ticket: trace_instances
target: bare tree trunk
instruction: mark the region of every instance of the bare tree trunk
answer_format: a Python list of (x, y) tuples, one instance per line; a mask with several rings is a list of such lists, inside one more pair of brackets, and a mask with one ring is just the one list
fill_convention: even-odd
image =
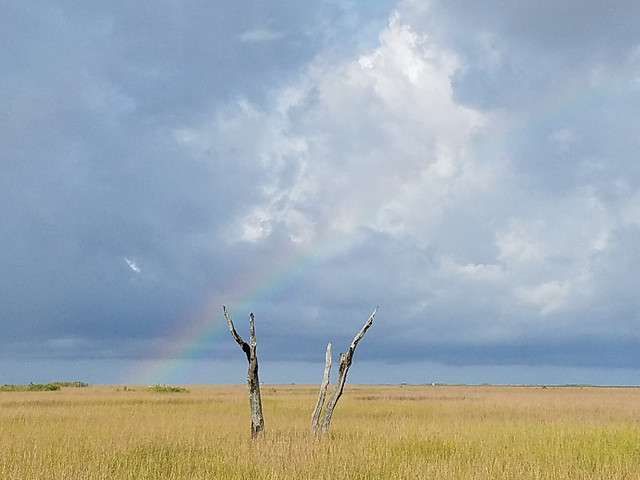
[(321, 433), (325, 433), (329, 430), (329, 426), (331, 421), (334, 409), (343, 392), (344, 387), (348, 371), (352, 363), (353, 355), (356, 347), (358, 343), (372, 324), (378, 308), (377, 306), (358, 334), (354, 338), (347, 352), (339, 354), (339, 366), (338, 379), (334, 390), (325, 410), (321, 426)]
[(256, 353), (256, 344), (254, 322), (254, 316), (252, 312), (250, 315), (250, 343), (248, 344), (239, 336), (235, 329), (232, 321), (227, 312), (226, 306), (223, 306), (224, 314), (231, 334), (234, 339), (240, 346), (245, 353), (249, 364), (247, 376), (247, 380), (251, 413), (251, 434), (252, 438), (256, 438), (260, 433), (264, 431), (264, 421), (262, 411), (260, 388), (260, 384), (258, 374), (258, 361)]
[(331, 347), (331, 343), (328, 343), (326, 353), (325, 369), (316, 406), (312, 415), (311, 424), (311, 433), (314, 434), (318, 433), (321, 412), (325, 402), (327, 388), (329, 383), (332, 360)]

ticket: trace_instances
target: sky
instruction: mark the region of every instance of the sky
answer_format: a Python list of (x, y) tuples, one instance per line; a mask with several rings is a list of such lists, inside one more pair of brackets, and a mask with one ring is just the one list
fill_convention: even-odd
[(254, 312), (261, 380), (267, 383), (320, 383), (327, 344), (333, 343), (334, 363), (378, 305), (375, 321), (358, 346), (348, 380), (355, 383), (640, 384), (640, 3), (629, 0), (608, 3), (594, 0), (540, 1), (382, 0), (160, 1), (51, 1), (7, 0), (0, 13), (0, 384), (74, 379), (94, 383), (244, 383), (247, 361), (227, 330), (222, 308), (226, 304), (239, 334), (247, 340), (249, 313)]

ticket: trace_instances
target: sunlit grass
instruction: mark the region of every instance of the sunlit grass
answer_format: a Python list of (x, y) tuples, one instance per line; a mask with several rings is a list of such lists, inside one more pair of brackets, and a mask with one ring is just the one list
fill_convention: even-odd
[(266, 435), (252, 442), (246, 386), (188, 386), (189, 392), (156, 394), (145, 386), (94, 386), (50, 392), (1, 392), (0, 397), (0, 479), (209, 479), (213, 478), (298, 479), (579, 479), (640, 479), (640, 389), (631, 388), (410, 386), (348, 386), (335, 412), (330, 433), (317, 439), (308, 432), (310, 417), (317, 394), (317, 386), (262, 386)]

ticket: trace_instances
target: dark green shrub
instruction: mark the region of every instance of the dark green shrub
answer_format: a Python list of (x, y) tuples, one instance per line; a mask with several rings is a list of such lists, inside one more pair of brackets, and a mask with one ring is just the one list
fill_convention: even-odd
[(175, 387), (173, 386), (156, 384), (148, 387), (148, 390), (157, 393), (188, 393), (189, 391), (188, 389), (181, 387)]
[(80, 381), (55, 381), (51, 383), (57, 385), (61, 387), (75, 387), (79, 388), (84, 387), (88, 387), (88, 384), (84, 382)]
[(31, 382), (27, 385), (22, 385), (6, 384), (0, 387), (0, 391), (55, 391), (60, 390), (61, 386), (54, 383), (39, 384)]
[(28, 386), (27, 385), (27, 390), (32, 391), (55, 391), (60, 390), (61, 386), (54, 383), (38, 384), (37, 384), (30, 382)]

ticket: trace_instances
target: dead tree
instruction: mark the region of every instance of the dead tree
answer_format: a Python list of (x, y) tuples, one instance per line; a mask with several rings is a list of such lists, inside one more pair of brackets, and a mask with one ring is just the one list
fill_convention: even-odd
[(330, 372), (332, 360), (331, 347), (331, 343), (328, 343), (326, 351), (325, 369), (316, 406), (312, 415), (311, 424), (311, 432), (316, 435), (319, 425), (321, 412), (325, 402), (326, 397), (326, 393), (330, 378)]
[(256, 353), (256, 344), (254, 322), (254, 316), (252, 312), (250, 315), (250, 343), (248, 344), (239, 336), (235, 329), (232, 321), (228, 314), (226, 306), (223, 306), (224, 314), (231, 334), (233, 338), (240, 346), (245, 353), (248, 361), (248, 366), (247, 381), (249, 393), (249, 400), (251, 412), (251, 434), (252, 438), (256, 438), (260, 433), (264, 431), (264, 421), (262, 411), (260, 388), (260, 384), (258, 374), (258, 361)]
[(351, 366), (354, 352), (358, 343), (372, 324), (378, 308), (377, 307), (359, 332), (354, 338), (347, 352), (339, 354), (338, 380), (334, 389), (332, 395), (327, 404), (321, 423), (320, 418), (321, 411), (324, 404), (331, 366), (331, 344), (328, 345), (326, 355), (325, 371), (317, 403), (312, 416), (311, 427), (311, 432), (316, 435), (319, 429), (323, 434), (328, 432), (334, 409), (343, 392), (348, 370)]

